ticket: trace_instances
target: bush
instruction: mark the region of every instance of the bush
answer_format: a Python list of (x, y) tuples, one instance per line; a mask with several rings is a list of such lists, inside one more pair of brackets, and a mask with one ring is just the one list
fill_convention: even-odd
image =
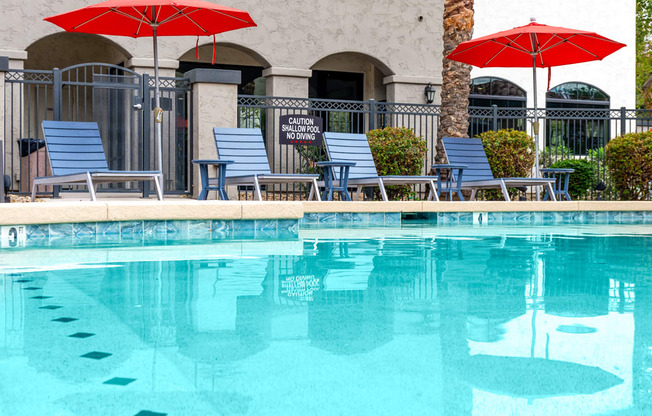
[[(374, 130), (367, 132), (367, 136), (376, 167), (379, 176), (394, 175), (420, 175), (424, 166), (427, 147), (426, 141), (420, 136), (416, 136), (412, 129), (401, 127), (385, 127), (387, 128)], [(400, 199), (413, 194), (411, 187), (407, 185), (387, 186), (386, 189), (389, 199)]]
[(576, 172), (571, 173), (569, 179), (569, 193), (573, 199), (582, 199), (590, 189), (596, 175), (597, 167), (595, 162), (583, 159), (566, 159), (553, 163), (549, 168), (574, 169)]
[[(489, 164), (495, 178), (508, 177), (527, 177), (531, 172), (535, 159), (534, 139), (526, 133), (511, 129), (504, 129), (496, 131), (489, 131), (482, 133), (479, 137), (482, 141)], [(502, 199), (501, 191), (489, 190), (484, 192), (488, 199)], [(514, 189), (509, 189), (510, 197), (515, 197), (518, 192)]]
[(556, 146), (552, 146), (546, 147), (540, 152), (539, 157), (539, 162), (540, 166), (549, 166), (558, 161), (570, 158), (574, 155), (573, 154), (572, 149), (563, 145)]
[(611, 140), (605, 147), (606, 162), (610, 172), (613, 185), (622, 200), (641, 200), (648, 199), (650, 195), (650, 188), (652, 181), (652, 132), (643, 132), (639, 133), (630, 133)]

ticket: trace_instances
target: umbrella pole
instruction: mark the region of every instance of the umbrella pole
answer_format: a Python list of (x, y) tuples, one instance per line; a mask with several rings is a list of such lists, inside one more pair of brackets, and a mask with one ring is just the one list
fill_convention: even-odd
[[(539, 178), (539, 128), (537, 98), (537, 85), (536, 62), (536, 58), (533, 54), (533, 85), (534, 89), (533, 93), (534, 105), (534, 122), (533, 126), (535, 138), (535, 177)], [(537, 188), (537, 198), (538, 196), (538, 186)]]
[[(154, 24), (153, 28), (152, 26), (153, 34), (154, 68), (155, 72), (155, 106), (154, 110), (155, 132), (155, 143), (157, 155), (157, 167), (161, 172), (161, 176), (163, 171), (162, 154), (162, 110), (160, 106), (159, 74), (158, 61), (157, 32), (157, 28)], [(160, 186), (163, 186), (162, 182)]]

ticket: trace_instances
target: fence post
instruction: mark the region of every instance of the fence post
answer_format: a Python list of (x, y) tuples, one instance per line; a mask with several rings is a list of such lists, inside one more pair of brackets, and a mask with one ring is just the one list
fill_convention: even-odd
[(493, 104), (492, 107), (492, 129), (493, 131), (497, 131), (498, 129), (498, 106), (495, 104)]
[[(5, 73), (9, 68), (9, 62), (8, 57), (0, 57), (0, 119), (6, 120), (5, 107), (4, 109), (5, 95)], [(4, 127), (4, 123), (0, 123), (0, 203), (5, 202), (4, 171), (4, 160), (5, 156), (4, 151), (4, 135), (5, 131)]]
[(626, 133), (626, 109), (625, 107), (621, 107), (621, 135), (627, 134)]
[(370, 98), (369, 103), (369, 130), (373, 130), (376, 129), (376, 113), (375, 100)]
[(62, 121), (62, 85), (61, 72), (59, 68), (54, 68), (53, 71), (53, 117), (54, 121)]
[[(213, 132), (213, 127), (237, 127), (239, 118), (238, 107), (237, 87), (241, 82), (241, 72), (233, 70), (223, 70), (203, 68), (197, 68), (186, 72), (185, 76), (192, 87), (192, 105), (193, 111), (191, 115), (192, 133), (192, 159), (214, 159), (218, 157)], [(201, 189), (201, 183), (198, 165), (194, 165), (192, 183), (194, 184), (193, 197), (197, 198)], [(227, 187), (227, 191), (233, 191)], [(228, 197), (233, 198), (234, 194)], [(212, 195), (216, 191), (211, 191)]]
[[(150, 80), (150, 75), (146, 73), (142, 75), (142, 107), (141, 111), (142, 121), (143, 154), (143, 170), (147, 171), (151, 169), (151, 115), (152, 111), (151, 104), (151, 92), (149, 84)], [(151, 190), (150, 181), (144, 181), (142, 194), (143, 198), (148, 198)]]

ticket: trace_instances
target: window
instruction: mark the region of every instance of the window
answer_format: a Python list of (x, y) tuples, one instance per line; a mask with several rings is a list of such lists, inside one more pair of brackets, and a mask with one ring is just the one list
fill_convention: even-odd
[[(470, 88), (469, 103), (469, 107), (490, 107), (494, 105), (501, 108), (513, 108), (516, 110), (505, 117), (501, 117), (498, 121), (498, 129), (511, 128), (518, 130), (525, 130), (525, 122), (526, 93), (522, 88), (507, 80), (495, 77), (480, 77), (472, 80)], [(488, 131), (493, 129), (493, 118), (485, 115), (480, 115), (471, 110), (469, 124), (469, 137), (473, 137), (483, 132)], [(516, 109), (523, 109), (522, 112)]]
[[(601, 148), (606, 144), (609, 136), (609, 116), (610, 98), (605, 92), (591, 85), (579, 82), (569, 82), (557, 86), (546, 93), (546, 105), (549, 114), (546, 120), (546, 146), (551, 147), (564, 147), (574, 154), (579, 155), (585, 155), (589, 150)], [(571, 118), (565, 117), (564, 109), (588, 109), (587, 113), (580, 117), (575, 116)], [(593, 110), (606, 110), (604, 111), (591, 111)]]

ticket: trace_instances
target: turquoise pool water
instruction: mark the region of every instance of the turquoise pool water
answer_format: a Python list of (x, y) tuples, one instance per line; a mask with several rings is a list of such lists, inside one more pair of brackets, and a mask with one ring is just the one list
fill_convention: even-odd
[(116, 245), (0, 250), (0, 416), (29, 415), (600, 415), (650, 415), (652, 406), (652, 225), (605, 225), (534, 227), (431, 227), (424, 224), (392, 228), (301, 230), (298, 238), (181, 244)]

